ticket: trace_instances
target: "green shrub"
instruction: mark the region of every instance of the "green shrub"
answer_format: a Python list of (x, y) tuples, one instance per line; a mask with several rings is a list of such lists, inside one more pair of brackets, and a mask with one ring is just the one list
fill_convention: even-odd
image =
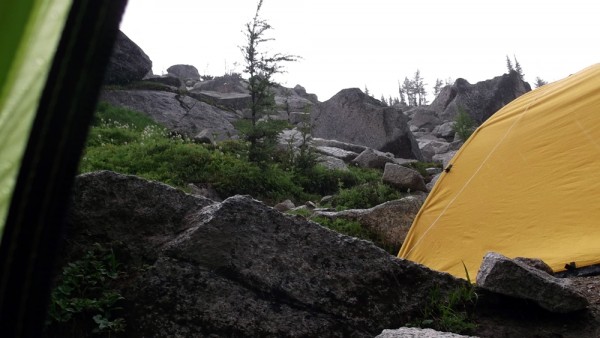
[(100, 170), (110, 170), (121, 173), (137, 175), (148, 179), (157, 180), (175, 186), (182, 187), (191, 182), (203, 182), (203, 178), (207, 174), (204, 170), (211, 157), (210, 152), (203, 147), (189, 143), (171, 140), (167, 138), (154, 135), (149, 138), (121, 144), (103, 144), (99, 146), (88, 146), (80, 164), (80, 172), (86, 172)]
[(301, 216), (307, 218), (311, 216), (313, 212), (309, 209), (308, 208), (304, 208), (302, 209), (290, 210), (285, 213), (292, 215), (296, 215)]
[(166, 130), (140, 113), (134, 111), (112, 107), (106, 104), (100, 104), (80, 166), (80, 172), (88, 172), (98, 170), (110, 170), (126, 174), (130, 174), (162, 182), (184, 189), (188, 183), (211, 183), (222, 197), (226, 197), (236, 194), (249, 194), (256, 198), (271, 202), (289, 198), (295, 200), (316, 199), (316, 196), (306, 193), (303, 188), (294, 182), (292, 174), (280, 168), (276, 163), (265, 161), (258, 163), (248, 161), (249, 146), (247, 142), (230, 140), (213, 146), (197, 144), (180, 136), (170, 137)]
[(345, 188), (355, 185), (359, 184), (379, 182), (381, 179), (383, 173), (382, 170), (376, 169), (372, 169), (356, 167), (349, 167), (350, 175), (351, 179), (345, 182)]
[(467, 285), (458, 287), (451, 292), (445, 298), (437, 287), (432, 290), (429, 296), (428, 302), (422, 311), (422, 316), (414, 323), (407, 324), (407, 326), (429, 327), (440, 331), (451, 332), (462, 334), (467, 334), (473, 331), (477, 326), (472, 317), (472, 313), (476, 305), (478, 297), (467, 270), (465, 266), (466, 277), (468, 282)]
[[(321, 216), (318, 216), (311, 219), (316, 222), (330, 229), (340, 233), (346, 235), (370, 241), (384, 250), (393, 255), (396, 255), (399, 249), (398, 247), (394, 247), (388, 244), (384, 243), (380, 235), (362, 226), (359, 222), (342, 218), (337, 218), (333, 219)], [(300, 214), (304, 216), (301, 212)]]
[(60, 332), (65, 335), (85, 337), (92, 333), (106, 333), (121, 332), (125, 330), (125, 320), (119, 316), (122, 309), (119, 304), (124, 298), (113, 285), (115, 280), (123, 274), (112, 250), (103, 248), (98, 245), (94, 250), (90, 250), (80, 259), (69, 263), (63, 270), (59, 282), (52, 291), (47, 324), (53, 332)]
[(154, 126), (158, 127), (161, 126), (149, 117), (141, 113), (131, 110), (113, 106), (105, 102), (99, 102), (92, 124), (92, 126), (97, 127), (108, 121), (112, 121), (121, 125), (126, 125), (131, 129), (141, 131), (150, 126)]
[(206, 145), (207, 149), (216, 151), (220, 151), (226, 154), (230, 154), (236, 156), (236, 157), (244, 160), (248, 160), (249, 144), (246, 142), (238, 140), (225, 140), (215, 145)]
[(349, 188), (358, 184), (380, 181), (382, 173), (378, 170), (349, 167), (350, 171), (332, 170), (328, 169), (320, 165), (316, 165), (312, 169), (294, 173), (294, 181), (302, 187), (306, 192), (323, 196), (337, 193), (340, 189)]
[(388, 201), (402, 198), (403, 196), (399, 191), (381, 182), (369, 182), (349, 188), (341, 189), (333, 198), (331, 204), (339, 210), (350, 209), (363, 209), (370, 208)]
[(249, 150), (248, 157), (250, 161), (263, 165), (273, 162), (278, 140), (278, 136), (281, 131), (289, 127), (289, 122), (280, 120), (269, 119), (261, 121), (257, 121), (254, 125), (251, 121), (245, 120), (239, 120), (234, 124), (236, 128), (240, 133), (243, 138), (249, 142)]
[(436, 162), (410, 162), (402, 165), (404, 166), (413, 169), (419, 172), (426, 182), (429, 182), (431, 179), (431, 175), (427, 172), (426, 168), (438, 168), (442, 169), (443, 167), (442, 163)]
[(343, 234), (346, 235), (371, 241), (375, 242), (379, 240), (379, 236), (365, 228), (358, 222), (341, 218), (332, 219), (320, 216), (311, 219), (314, 221), (330, 229)]
[(217, 191), (223, 196), (230, 196), (236, 194), (248, 194), (263, 200), (268, 203), (278, 202), (285, 199), (289, 198), (296, 201), (310, 199), (308, 195), (303, 192), (301, 188), (294, 183), (291, 175), (275, 165), (261, 166), (255, 163), (226, 156), (227, 155), (216, 155), (211, 158), (207, 168), (211, 177), (201, 182), (211, 182)]
[[(230, 140), (213, 145), (197, 144), (179, 135), (172, 136), (164, 128), (141, 113), (126, 109), (118, 108), (103, 103), (99, 105), (80, 165), (80, 172), (106, 170), (135, 175), (148, 179), (160, 181), (185, 190), (188, 183), (210, 183), (223, 198), (236, 194), (249, 194), (268, 203), (289, 199), (295, 201), (318, 200), (321, 196), (335, 194), (341, 189), (348, 189), (358, 184), (380, 182), (382, 171), (350, 167), (349, 171), (330, 170), (311, 162), (310, 155), (306, 156), (307, 161), (291, 167), (285, 158), (285, 154), (279, 157), (276, 151), (267, 151), (268, 146), (261, 155), (254, 154), (255, 161), (250, 161), (252, 149), (248, 141)], [(394, 197), (380, 185), (375, 185), (374, 192), (360, 192), (366, 196), (378, 195), (378, 201)], [(269, 140), (286, 122), (273, 121), (264, 125)], [(238, 123), (243, 128), (247, 121)], [(358, 202), (352, 206), (359, 206)], [(259, 156), (262, 160), (256, 161)], [(375, 199), (369, 196), (370, 201)]]
[(476, 128), (476, 123), (471, 117), (464, 109), (459, 107), (457, 116), (455, 118), (454, 130), (456, 134), (457, 133), (460, 140), (465, 141), (469, 138)]
[(321, 195), (322, 196), (332, 194), (339, 190), (340, 181), (345, 174), (343, 172), (335, 170), (330, 170), (319, 165), (318, 165), (310, 169), (293, 173), (294, 180), (302, 189), (308, 193)]

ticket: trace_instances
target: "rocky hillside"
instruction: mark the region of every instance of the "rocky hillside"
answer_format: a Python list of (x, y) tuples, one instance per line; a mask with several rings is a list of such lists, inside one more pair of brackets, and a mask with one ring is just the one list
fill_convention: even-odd
[[(356, 89), (344, 89), (325, 102), (319, 102), (316, 95), (307, 93), (306, 89), (299, 85), (293, 88), (277, 87), (274, 92), (278, 110), (271, 118), (288, 121), (293, 125), (309, 120), (314, 137), (358, 145), (391, 154), (397, 158), (447, 162), (460, 146), (460, 140), (455, 139), (454, 121), (459, 111), (465, 111), (478, 125), (507, 103), (531, 89), (515, 71), (486, 81), (470, 84), (465, 79), (457, 79), (453, 85), (446, 86), (429, 106), (407, 107), (390, 107)], [(123, 34), (118, 42), (107, 77), (107, 83), (130, 86), (105, 90), (101, 99), (116, 105), (143, 112), (175, 131), (191, 137), (212, 142), (237, 137), (237, 132), (232, 125), (235, 121), (249, 117), (248, 107), (250, 99), (246, 81), (236, 73), (219, 77), (200, 77), (196, 68), (190, 65), (172, 65), (165, 77), (150, 75), (151, 62), (144, 52)]]
[[(583, 282), (572, 284), (530, 267), (542, 264), (513, 260), (490, 253), (476, 285), (390, 255), (382, 247), (397, 251), (437, 175), (462, 144), (455, 131), (456, 116), (465, 113), (479, 125), (501, 107), (531, 88), (515, 72), (471, 85), (464, 78), (445, 88), (429, 107), (388, 106), (356, 89), (344, 89), (324, 103), (301, 86), (273, 88), (278, 111), (266, 118), (285, 121), (291, 126), (280, 134), (278, 155), (297, 156), (308, 147), (320, 165), (313, 176), (287, 176), (292, 170), (281, 162), (268, 167), (251, 166), (241, 158), (243, 147), (236, 124), (249, 117), (247, 83), (239, 74), (203, 78), (193, 65), (173, 65), (166, 76), (152, 76), (150, 58), (122, 33), (114, 52), (101, 100), (111, 105), (137, 111), (166, 128), (166, 134), (150, 140), (151, 124), (141, 127), (137, 136), (120, 122), (106, 122), (105, 129), (89, 146), (115, 148), (136, 142), (136, 158), (120, 151), (82, 161), (105, 165), (115, 159), (114, 168), (125, 170), (130, 159), (144, 161), (145, 168), (134, 167), (135, 175), (157, 165), (148, 159), (155, 153), (174, 152), (170, 160), (186, 172), (178, 178), (190, 194), (159, 182), (106, 170), (90, 172), (77, 177), (60, 260), (56, 270), (56, 285), (47, 333), (48, 337), (84, 336), (93, 329), (108, 336), (139, 337), (349, 337), (457, 336), (408, 326), (420, 326), (487, 337), (598, 337), (598, 306), (581, 296)], [(319, 200), (296, 200), (260, 201), (248, 195), (222, 194), (236, 190), (221, 185), (217, 192), (203, 171), (213, 170), (206, 162), (215, 161), (226, 173), (230, 185), (243, 185), (247, 193), (260, 194), (256, 181), (304, 196), (319, 196)], [(331, 224), (344, 227), (356, 225), (371, 236), (368, 241), (331, 230)], [(338, 191), (334, 196), (310, 195), (309, 187), (321, 191)], [(366, 207), (351, 207), (357, 199), (376, 201)], [(91, 295), (70, 298), (66, 296), (85, 288)], [(350, 188), (344, 185), (353, 180), (363, 184)], [(346, 210), (335, 210), (336, 205), (344, 204)]]

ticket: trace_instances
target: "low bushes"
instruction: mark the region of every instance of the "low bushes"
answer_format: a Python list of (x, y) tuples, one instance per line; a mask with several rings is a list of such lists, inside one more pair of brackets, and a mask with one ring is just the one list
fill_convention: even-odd
[(236, 194), (248, 194), (267, 203), (290, 199), (300, 203), (309, 200), (319, 200), (321, 196), (337, 193), (341, 189), (348, 189), (355, 185), (379, 180), (382, 173), (354, 168), (346, 172), (329, 170), (318, 165), (306, 168), (291, 168), (290, 164), (279, 161), (282, 157), (277, 157), (257, 163), (249, 161), (249, 146), (247, 142), (231, 140), (214, 145), (197, 144), (181, 135), (171, 135), (161, 126), (142, 114), (130, 110), (118, 108), (105, 104), (100, 104), (91, 129), (84, 154), (80, 164), (80, 173), (101, 170), (110, 170), (126, 174), (131, 174), (166, 183), (185, 190), (188, 183), (210, 183), (223, 198)]

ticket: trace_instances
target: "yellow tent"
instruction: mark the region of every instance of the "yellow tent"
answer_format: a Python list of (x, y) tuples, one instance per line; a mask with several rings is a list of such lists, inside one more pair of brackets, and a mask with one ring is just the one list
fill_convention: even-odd
[(509, 257), (529, 257), (542, 259), (555, 271), (562, 271), (566, 263), (575, 262), (578, 267), (600, 263), (600, 204), (596, 199), (600, 190), (600, 63), (557, 82), (543, 86), (518, 98), (497, 112), (478, 128), (451, 161), (452, 169), (442, 174), (414, 221), (398, 256), (426, 265), (435, 270), (444, 271), (465, 279), (464, 263), (471, 278), (475, 277), (484, 254), (489, 251), (495, 251)]

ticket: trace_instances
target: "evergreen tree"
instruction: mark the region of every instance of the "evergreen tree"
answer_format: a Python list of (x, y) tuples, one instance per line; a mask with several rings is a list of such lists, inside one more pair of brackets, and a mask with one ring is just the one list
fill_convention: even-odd
[(436, 78), (436, 82), (433, 89), (434, 89), (434, 97), (436, 97), (440, 94), (442, 87), (443, 89), (444, 84), (442, 80), (438, 78), (437, 80)]
[(536, 77), (534, 85), (535, 85), (535, 88), (538, 88), (544, 85), (548, 84), (548, 82), (544, 80), (538, 76), (539, 77)]
[[(405, 95), (406, 93), (402, 84), (398, 80), (399, 99), (401, 104), (405, 105), (407, 104), (405, 99)], [(405, 77), (405, 83), (407, 79)]]
[(507, 54), (506, 56), (506, 62), (508, 73), (510, 73), (510, 72), (515, 70), (513, 66), (512, 62), (508, 56)]
[(427, 100), (426, 95), (427, 93), (425, 87), (424, 79), (421, 77), (419, 68), (417, 69), (414, 76), (414, 79), (412, 80), (413, 84), (414, 96), (415, 94), (414, 101), (414, 105), (420, 105), (427, 104)]
[(522, 80), (524, 76), (524, 74), (520, 64), (516, 58), (516, 56), (512, 56), (514, 57), (515, 65), (515, 70), (519, 75)]
[(406, 103), (410, 106), (417, 106), (416, 95), (413, 81), (409, 80), (408, 77), (405, 77), (402, 87), (402, 91), (405, 93), (406, 97)]
[(380, 100), (383, 104), (387, 106), (388, 104), (388, 103), (385, 98), (383, 94), (382, 93)]
[(248, 88), (251, 98), (250, 106), (251, 114), (251, 125), (245, 132), (245, 137), (250, 143), (250, 152), (249, 156), (252, 161), (259, 162), (265, 157), (266, 149), (276, 139), (277, 131), (267, 124), (261, 125), (257, 122), (260, 116), (272, 112), (275, 108), (274, 95), (271, 90), (276, 84), (272, 79), (273, 74), (283, 72), (282, 62), (298, 61), (299, 56), (278, 53), (270, 54), (261, 49), (263, 43), (274, 40), (275, 39), (266, 37), (266, 33), (273, 28), (259, 15), (264, 0), (259, 0), (255, 15), (252, 20), (246, 24), (244, 33), (248, 43), (240, 48), (244, 57), (245, 65), (244, 72), (249, 75)]

